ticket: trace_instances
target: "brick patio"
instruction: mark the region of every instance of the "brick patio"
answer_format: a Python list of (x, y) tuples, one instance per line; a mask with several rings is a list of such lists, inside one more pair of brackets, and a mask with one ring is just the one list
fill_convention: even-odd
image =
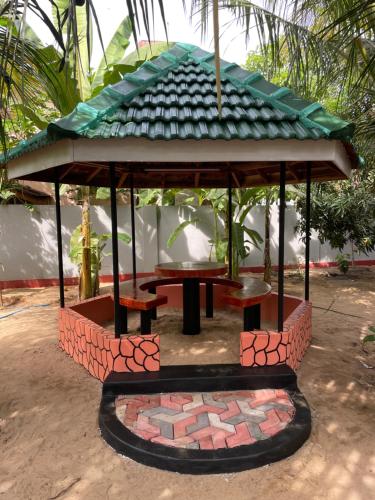
[(261, 389), (263, 390), (219, 392), (154, 394), (150, 395), (119, 395), (116, 400), (116, 415), (123, 425), (139, 437), (152, 442), (174, 447), (204, 450), (236, 447), (267, 439), (282, 431), (293, 418), (295, 410), (287, 392), (282, 389)]

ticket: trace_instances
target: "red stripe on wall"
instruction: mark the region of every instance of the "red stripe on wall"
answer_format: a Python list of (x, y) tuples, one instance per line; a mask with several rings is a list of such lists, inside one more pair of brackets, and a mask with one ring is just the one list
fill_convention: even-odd
[[(0, 281), (0, 289), (17, 288), (39, 288), (53, 286), (58, 286), (59, 282), (58, 278), (43, 278), (39, 279), (33, 279), (11, 280), (4, 280)], [(74, 285), (78, 285), (78, 277), (65, 277), (64, 280), (64, 285), (67, 286)], [(104, 275), (100, 277), (100, 283), (111, 283), (113, 279), (112, 275)], [(131, 279), (132, 275), (130, 274), (119, 274), (120, 281)], [(153, 276), (155, 273), (137, 273), (137, 277), (144, 277)]]
[[(0, 289), (25, 288), (39, 288), (53, 286), (58, 286), (59, 282), (58, 278), (43, 278), (39, 279), (6, 280), (0, 281)], [(338, 267), (336, 262), (329, 262), (323, 261), (321, 262), (314, 262), (310, 263), (310, 268), (313, 269), (334, 267)], [(247, 272), (262, 273), (265, 267), (261, 266), (251, 266), (249, 267), (241, 267), (241, 272)], [(368, 259), (370, 260), (355, 260), (354, 263), (357, 266), (371, 266), (375, 265), (375, 260)], [(64, 282), (65, 286), (78, 285), (78, 277), (65, 277)], [(100, 283), (111, 283), (113, 279), (112, 275), (104, 275), (100, 277)], [(129, 272), (128, 274), (120, 274), (120, 281), (130, 280), (132, 276)], [(137, 277), (144, 277), (153, 276), (154, 273), (151, 272), (147, 273), (137, 273)], [(295, 264), (285, 265), (285, 269), (296, 269), (299, 267)], [(272, 270), (278, 271), (278, 266), (272, 266)]]
[[(320, 262), (310, 262), (310, 269), (326, 268), (333, 267), (337, 267), (337, 262), (322, 261)], [(260, 273), (264, 271), (264, 266), (251, 266), (249, 267), (241, 267), (241, 272), (251, 272)], [(368, 260), (354, 260), (354, 266), (371, 266), (375, 265), (375, 260), (370, 259)], [(299, 266), (295, 264), (284, 265), (285, 270), (297, 269)], [(272, 270), (277, 271), (279, 267), (276, 265), (272, 266)], [(300, 266), (303, 271), (304, 269), (304, 265)], [(350, 261), (350, 266), (352, 265)]]

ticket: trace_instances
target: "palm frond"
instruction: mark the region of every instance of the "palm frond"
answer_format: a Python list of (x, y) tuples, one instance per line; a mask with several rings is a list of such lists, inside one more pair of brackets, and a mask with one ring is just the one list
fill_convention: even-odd
[[(322, 94), (334, 83), (352, 87), (354, 92), (365, 85), (370, 88), (374, 84), (375, 72), (373, 57), (375, 53), (375, 17), (372, 0), (348, 0), (344, 1), (326, 0), (319, 2), (312, 0), (292, 0), (288, 2), (280, 0), (266, 0), (262, 2), (254, 2), (246, 0), (219, 0), (219, 7), (232, 13), (232, 23), (242, 28), (242, 34), (248, 42), (255, 28), (262, 53), (268, 58), (274, 72), (279, 67), (281, 55), (286, 56), (289, 62), (288, 84), (308, 96), (319, 87)], [(202, 34), (206, 32), (210, 9), (210, 0), (192, 0), (192, 12), (200, 12)]]

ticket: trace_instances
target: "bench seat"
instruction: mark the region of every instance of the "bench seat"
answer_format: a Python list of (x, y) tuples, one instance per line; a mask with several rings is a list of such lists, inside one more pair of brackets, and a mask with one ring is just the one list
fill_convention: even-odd
[(261, 280), (256, 280), (246, 277), (240, 277), (237, 281), (242, 287), (227, 292), (223, 298), (227, 304), (243, 308), (250, 307), (261, 303), (267, 295), (271, 294), (271, 286), (263, 281)]
[(146, 311), (151, 310), (158, 306), (163, 305), (167, 303), (167, 297), (162, 295), (157, 295), (146, 289), (142, 289), (142, 285), (145, 281), (145, 277), (141, 279), (127, 281), (120, 284), (120, 304), (123, 306), (133, 310)]
[(243, 321), (245, 331), (249, 331), (260, 328), (260, 310), (261, 312), (260, 304), (271, 292), (271, 286), (263, 281), (249, 277), (240, 277), (235, 280), (230, 280), (224, 277), (203, 278), (207, 288), (206, 297), (206, 301), (210, 299), (210, 314), (212, 310), (212, 291), (209, 290), (214, 284), (226, 286), (227, 290), (223, 296), (223, 300), (226, 304), (238, 307), (243, 309)]

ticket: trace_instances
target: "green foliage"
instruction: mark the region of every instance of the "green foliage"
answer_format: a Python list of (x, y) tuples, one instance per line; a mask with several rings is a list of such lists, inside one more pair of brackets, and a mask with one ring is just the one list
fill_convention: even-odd
[[(110, 253), (105, 253), (104, 250), (108, 240), (112, 238), (112, 234), (108, 233), (98, 234), (94, 231), (90, 231), (90, 248), (91, 252), (90, 256), (91, 262), (91, 276), (92, 290), (98, 293), (99, 275), (103, 259), (106, 256), (110, 255)], [(82, 239), (83, 241), (82, 232), (82, 226), (78, 225), (74, 230), (71, 236), (70, 245), (69, 257), (73, 264), (77, 265), (80, 270), (82, 263), (83, 252)], [(118, 239), (124, 243), (129, 244), (132, 238), (126, 233), (118, 233)]]
[(371, 342), (375, 342), (375, 327), (373, 326), (372, 326), (367, 329), (371, 332), (371, 334), (364, 337), (363, 342), (364, 343)]
[[(180, 203), (189, 206), (193, 211), (196, 205), (200, 206), (207, 205), (212, 208), (214, 219), (214, 227), (213, 238), (209, 240), (211, 246), (210, 259), (213, 251), (218, 262), (227, 262), (229, 253), (228, 242), (228, 211), (229, 207), (228, 202), (228, 194), (226, 189), (208, 189), (200, 188), (198, 189), (187, 190), (187, 197)], [(232, 269), (235, 276), (238, 274), (240, 261), (245, 259), (249, 254), (252, 247), (259, 249), (259, 244), (263, 241), (259, 233), (247, 227), (245, 221), (247, 215), (253, 206), (257, 203), (258, 199), (255, 195), (257, 191), (256, 189), (234, 189), (232, 192), (232, 212), (233, 216), (232, 225), (232, 234), (233, 254)], [(168, 240), (168, 247), (172, 246), (176, 239), (188, 225), (197, 223), (200, 221), (198, 217), (193, 217), (191, 220), (182, 222), (172, 233)]]
[(138, 48), (138, 50), (134, 51), (127, 55), (121, 60), (121, 64), (124, 64), (132, 66), (136, 65), (140, 61), (149, 60), (159, 55), (163, 52), (173, 47), (174, 42), (163, 42), (151, 41), (150, 44), (146, 44)]
[[(141, 207), (149, 205), (164, 206), (170, 206), (176, 204), (176, 195), (184, 196), (185, 191), (179, 189), (173, 188), (169, 189), (139, 189), (136, 191), (137, 203), (138, 206)], [(186, 195), (185, 197), (184, 203), (186, 203)]]
[(9, 181), (2, 180), (0, 183), (0, 204), (8, 204), (12, 199), (16, 198), (16, 195), (14, 190), (15, 186), (14, 183), (10, 183)]
[(160, 189), (140, 189), (137, 194), (138, 202), (138, 206), (141, 207), (149, 205), (159, 205), (161, 204), (162, 194), (162, 190)]
[(363, 340), (364, 345), (367, 342), (375, 342), (375, 326), (370, 326), (368, 330), (372, 334), (366, 336)]
[[(101, 84), (105, 80), (104, 75), (107, 68), (117, 65), (123, 56), (130, 43), (130, 37), (132, 33), (132, 25), (129, 16), (126, 16), (120, 23), (117, 29), (108, 45), (95, 73), (92, 83), (92, 88), (94, 88)], [(123, 67), (122, 69), (123, 73), (127, 72)], [(135, 65), (128, 65), (129, 68)], [(119, 67), (117, 71), (121, 71)], [(111, 84), (115, 82), (107, 82)]]
[(280, 56), (279, 64), (276, 71), (272, 65), (270, 60), (263, 54), (258, 51), (250, 51), (247, 58), (244, 66), (248, 71), (255, 72), (259, 72), (267, 79), (271, 81), (275, 84), (279, 86), (285, 86), (288, 79), (288, 71), (287, 62), (284, 57)]
[(49, 122), (45, 120), (35, 111), (35, 107), (33, 110), (30, 106), (25, 105), (21, 103), (22, 104), (16, 104), (14, 105), (14, 109), (20, 110), (21, 113), (35, 125), (38, 129), (42, 130), (47, 127), (48, 123)]
[[(64, 44), (51, 45), (44, 47), (42, 42), (29, 26), (25, 24), (25, 42), (14, 46), (20, 66), (11, 67), (13, 63), (9, 62), (9, 71), (12, 75), (12, 81), (7, 92), (12, 97), (7, 99), (9, 106), (9, 112), (3, 124), (6, 134), (5, 148), (11, 146), (8, 129), (14, 127), (20, 130), (15, 142), (45, 128), (53, 119), (70, 113), (81, 100), (85, 100), (98, 94), (106, 85), (115, 83), (122, 79), (124, 74), (136, 70), (138, 65), (118, 64), (130, 43), (131, 27), (129, 16), (123, 19), (104, 52), (103, 57), (96, 71), (92, 72), (89, 66), (92, 43), (91, 14), (85, 7), (77, 7), (73, 23), (76, 25), (78, 46), (64, 53), (66, 48)], [(55, 35), (61, 30), (63, 40), (68, 35), (69, 23), (62, 20), (71, 14), (70, 0), (57, 0), (52, 10), (52, 19), (44, 18)], [(0, 21), (6, 22), (7, 29), (0, 27), (0, 44), (2, 36), (6, 37), (10, 28), (14, 31), (15, 40), (20, 35), (21, 23), (8, 24), (8, 17), (0, 15)], [(23, 58), (28, 69), (26, 74), (21, 62)]]
[(110, 188), (104, 187), (100, 187), (96, 189), (96, 191), (95, 195), (96, 199), (105, 200), (109, 199), (110, 197)]
[[(293, 76), (288, 82), (290, 65), (294, 64), (288, 44), (286, 40), (278, 55), (278, 65), (270, 54), (271, 48), (264, 46), (262, 54), (251, 52), (245, 65), (248, 70), (262, 72), (276, 84), (291, 86), (294, 91), (307, 99), (319, 100), (328, 111), (339, 114), (343, 119), (354, 122), (357, 126), (354, 144), (359, 154), (364, 158), (366, 168), (356, 173), (347, 181), (312, 185), (311, 228), (317, 230), (319, 239), (322, 243), (326, 241), (334, 248), (342, 250), (348, 242), (357, 250), (367, 253), (375, 248), (375, 171), (375, 147), (374, 134), (373, 97), (372, 90), (366, 89), (353, 93), (349, 83), (351, 76), (337, 74), (334, 67), (335, 78), (330, 79), (328, 74), (324, 85), (320, 85), (322, 74), (327, 69), (323, 67), (317, 68), (315, 63), (305, 69), (308, 74), (308, 87), (303, 77), (299, 84)], [(304, 237), (305, 231), (305, 188), (295, 188), (297, 200), (297, 208), (302, 218), (296, 228)], [(353, 68), (354, 73), (359, 68)]]
[(53, 0), (52, 13), (53, 23), (56, 29), (60, 24), (63, 37), (70, 37), (68, 22), (63, 22), (64, 16), (70, 17), (71, 15), (74, 19), (73, 24), (76, 36), (76, 43), (68, 47), (67, 53), (65, 56), (65, 62), (68, 63), (73, 77), (77, 81), (80, 99), (85, 100), (90, 97), (91, 91), (89, 77), (90, 63), (93, 43), (92, 36), (92, 15), (90, 10), (86, 8), (86, 5), (81, 5), (77, 2), (75, 2), (74, 12), (72, 8), (71, 0)]
[(167, 245), (170, 249), (175, 242), (177, 238), (184, 230), (187, 226), (194, 224), (195, 224), (200, 220), (196, 217), (192, 218), (194, 219), (184, 221), (172, 232), (167, 241)]
[[(316, 230), (321, 243), (328, 242), (334, 248), (342, 250), (347, 243), (354, 245), (355, 249), (366, 254), (375, 249), (375, 192), (374, 185), (375, 171), (354, 173), (352, 180), (312, 185), (311, 194), (311, 228)], [(305, 189), (301, 188), (296, 207), (302, 217), (295, 228), (304, 236), (306, 227), (305, 212)]]
[(116, 64), (108, 66), (108, 68), (103, 71), (102, 78), (102, 83), (96, 86), (95, 87), (93, 82), (93, 88), (92, 92), (91, 97), (95, 97), (97, 95), (108, 85), (112, 85), (122, 80), (125, 74), (134, 72), (144, 61), (138, 61), (140, 62), (133, 66), (128, 65)]
[(344, 254), (340, 253), (336, 255), (336, 260), (339, 270), (344, 274), (346, 274), (348, 272), (349, 268), (349, 263), (350, 255), (348, 254)]

